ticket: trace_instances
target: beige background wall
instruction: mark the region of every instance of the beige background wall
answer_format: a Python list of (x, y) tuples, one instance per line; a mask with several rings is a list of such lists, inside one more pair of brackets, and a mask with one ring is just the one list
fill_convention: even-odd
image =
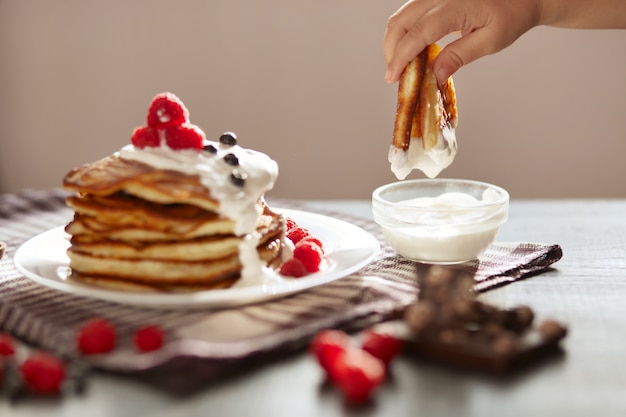
[[(381, 42), (386, 19), (403, 2), (378, 0), (208, 0), (167, 1), (0, 0), (0, 192), (10, 192), (26, 187), (55, 187), (71, 167), (106, 156), (127, 143), (134, 127), (143, 123), (149, 102), (156, 93), (169, 90), (180, 96), (190, 109), (192, 122), (202, 127), (211, 139), (229, 129), (238, 133), (241, 145), (269, 153), (280, 165), (281, 175), (272, 195), (297, 198), (368, 198), (374, 187), (393, 180), (386, 158), (395, 112), (396, 86), (385, 85)], [(456, 161), (442, 175), (490, 181), (510, 189), (512, 197), (626, 197), (626, 134), (623, 127), (626, 116), (626, 31), (573, 31), (539, 27), (524, 36), (508, 50), (465, 67), (455, 77), (461, 121), (457, 133), (460, 149)]]

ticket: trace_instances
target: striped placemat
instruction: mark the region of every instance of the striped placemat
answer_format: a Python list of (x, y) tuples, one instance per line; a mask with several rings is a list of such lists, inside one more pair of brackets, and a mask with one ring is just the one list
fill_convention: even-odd
[[(268, 201), (271, 206), (312, 211), (344, 220), (360, 227), (377, 238), (382, 248), (380, 255), (369, 265), (349, 276), (293, 295), (267, 302), (231, 308), (213, 309), (167, 309), (132, 306), (72, 295), (42, 286), (21, 275), (13, 264), (13, 256), (18, 247), (31, 237), (69, 221), (73, 213), (65, 206), (63, 190), (25, 190), (19, 193), (0, 195), (0, 239), (7, 244), (5, 256), (0, 261), (0, 330), (9, 332), (23, 341), (70, 359), (78, 356), (75, 343), (77, 329), (88, 319), (101, 317), (111, 321), (118, 331), (118, 346), (113, 353), (83, 358), (93, 366), (111, 371), (128, 372), (143, 372), (158, 369), (192, 370), (205, 378), (212, 378), (230, 370), (247, 359), (274, 352), (294, 351), (305, 346), (313, 335), (323, 328), (334, 327), (355, 331), (384, 320), (414, 301), (417, 293), (417, 274), (426, 266), (398, 257), (384, 241), (381, 231), (372, 220), (318, 209), (312, 210), (304, 203), (292, 200), (276, 199)], [(497, 242), (477, 261), (456, 266), (475, 274), (476, 291), (483, 291), (539, 273), (561, 258), (561, 248), (557, 245)], [(158, 323), (167, 333), (167, 343), (160, 350), (150, 353), (139, 353), (134, 350), (131, 338), (138, 326)]]

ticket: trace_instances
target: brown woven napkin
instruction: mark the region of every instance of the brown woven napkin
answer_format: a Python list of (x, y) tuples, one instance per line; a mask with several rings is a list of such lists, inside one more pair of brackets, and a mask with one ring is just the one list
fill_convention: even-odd
[[(356, 331), (387, 318), (415, 300), (417, 275), (424, 266), (397, 256), (384, 241), (380, 230), (372, 220), (330, 212), (322, 213), (356, 224), (375, 236), (381, 244), (381, 254), (372, 263), (356, 273), (333, 282), (273, 301), (228, 309), (172, 310), (137, 307), (75, 296), (44, 287), (22, 276), (14, 267), (12, 257), (19, 245), (34, 235), (67, 222), (72, 214), (64, 205), (64, 193), (58, 190), (46, 191), (30, 191), (0, 196), (0, 240), (7, 242), (7, 255), (0, 262), (0, 328), (28, 342), (69, 358), (76, 358), (75, 335), (81, 324), (92, 317), (104, 317), (115, 325), (119, 334), (118, 346), (112, 354), (84, 358), (94, 367), (113, 371), (149, 374), (174, 370), (188, 378), (193, 374), (203, 379), (216, 378), (261, 358), (265, 359), (302, 349), (314, 334), (324, 328), (335, 327)], [(475, 273), (476, 291), (483, 291), (528, 277), (545, 270), (563, 256), (559, 245), (527, 243), (505, 243), (497, 242), (477, 261), (454, 266)], [(166, 332), (168, 342), (161, 350), (151, 353), (137, 353), (132, 346), (132, 334), (138, 327), (157, 322)], [(269, 200), (272, 206), (307, 210), (306, 205), (288, 200)]]

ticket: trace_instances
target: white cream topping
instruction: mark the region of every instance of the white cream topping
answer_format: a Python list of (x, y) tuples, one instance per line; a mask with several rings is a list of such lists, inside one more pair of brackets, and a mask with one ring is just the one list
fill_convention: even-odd
[(257, 249), (260, 238), (259, 233), (250, 233), (245, 236), (239, 245), (239, 255), (242, 266), (241, 277), (236, 286), (245, 286), (257, 284), (259, 281), (259, 277), (269, 273), (265, 265), (260, 258)]
[[(162, 142), (161, 146), (141, 148), (129, 144), (116, 153), (122, 159), (133, 160), (149, 165), (157, 169), (172, 170), (199, 177), (202, 184), (210, 191), (211, 197), (219, 202), (219, 214), (235, 221), (235, 234), (244, 237), (239, 246), (240, 260), (242, 267), (241, 281), (248, 285), (261, 282), (264, 276), (270, 275), (274, 272), (263, 265), (256, 250), (260, 237), (256, 229), (257, 220), (261, 214), (257, 203), (267, 190), (272, 189), (278, 175), (278, 164), (264, 153), (244, 148), (238, 145), (231, 146), (214, 141), (205, 141), (205, 145), (212, 145), (217, 149), (217, 153), (192, 149), (173, 150)], [(235, 168), (247, 176), (242, 186), (232, 183), (231, 174)], [(223, 157), (228, 154), (233, 154), (238, 160), (238, 164), (234, 166), (227, 163)]]
[(437, 143), (435, 147), (428, 151), (424, 149), (421, 138), (416, 137), (412, 137), (407, 152), (392, 145), (389, 150), (388, 159), (391, 164), (391, 169), (397, 178), (401, 180), (406, 178), (413, 169), (420, 169), (424, 174), (430, 178), (436, 177), (440, 172), (451, 164), (454, 159), (457, 152), (457, 144), (455, 134), (455, 130), (451, 125), (446, 125), (443, 129), (439, 131)]
[[(177, 171), (190, 175), (198, 175), (202, 184), (210, 191), (211, 197), (219, 202), (219, 213), (224, 216), (236, 221), (235, 234), (242, 236), (255, 230), (256, 223), (259, 215), (256, 204), (266, 191), (272, 188), (278, 175), (278, 164), (268, 156), (260, 152), (243, 148), (238, 145), (231, 146), (212, 141), (206, 141), (217, 149), (217, 154), (190, 149), (173, 150), (163, 144), (159, 147), (138, 148), (132, 145), (127, 145), (118, 152), (120, 158), (144, 163), (158, 169), (164, 169)], [(247, 177), (243, 186), (236, 186), (231, 179), (231, 174), (234, 168), (245, 173)], [(239, 162), (236, 167), (224, 162), (224, 156), (230, 153), (234, 154)]]

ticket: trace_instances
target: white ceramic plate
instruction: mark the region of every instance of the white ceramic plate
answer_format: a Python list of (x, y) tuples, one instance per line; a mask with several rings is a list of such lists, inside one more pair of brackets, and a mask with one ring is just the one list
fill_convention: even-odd
[(55, 228), (34, 237), (23, 244), (17, 251), (14, 257), (14, 262), (18, 270), (26, 277), (45, 286), (74, 295), (90, 297), (113, 302), (144, 306), (166, 308), (221, 307), (239, 305), (273, 299), (305, 290), (336, 280), (357, 271), (367, 265), (378, 255), (380, 248), (376, 238), (359, 227), (341, 220), (317, 214), (295, 210), (279, 209), (282, 213), (294, 219), (299, 225), (308, 229), (323, 242), (326, 253), (322, 271), (300, 278), (276, 277), (256, 285), (185, 293), (168, 294), (160, 293), (132, 293), (103, 289), (86, 285), (67, 279), (69, 272), (69, 260), (65, 252), (69, 245), (68, 236), (61, 227)]

